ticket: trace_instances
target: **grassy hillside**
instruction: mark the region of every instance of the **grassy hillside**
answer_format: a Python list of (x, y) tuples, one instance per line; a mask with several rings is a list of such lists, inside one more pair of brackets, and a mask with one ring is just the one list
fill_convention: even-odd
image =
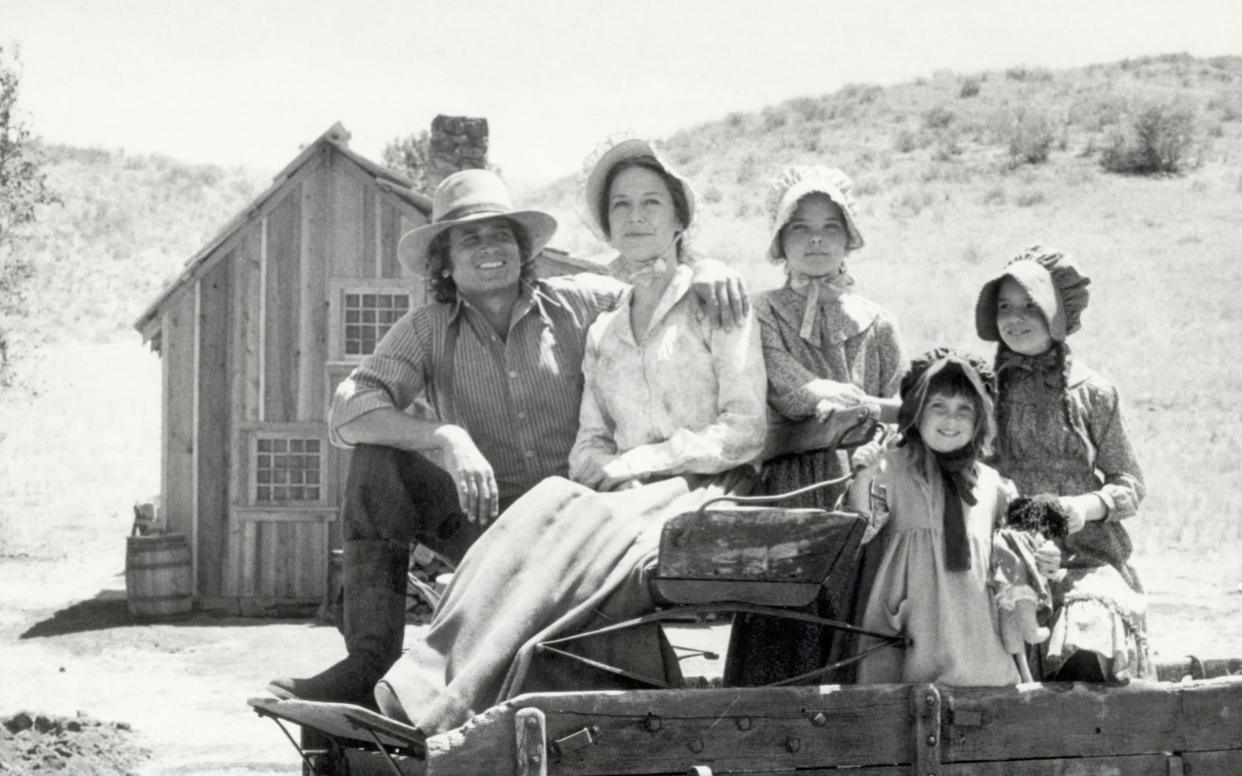
[(16, 253), (31, 264), (35, 275), (25, 287), (26, 298), (19, 306), (21, 311), (5, 320), (18, 359), (51, 341), (90, 342), (132, 335), (131, 323), (152, 299), (179, 271), (186, 261), (265, 184), (261, 176), (247, 170), (185, 164), (165, 157), (52, 145), (41, 148), (49, 183), (61, 203), (42, 207), (37, 224), (28, 231), (28, 238), (16, 246)]
[[(664, 142), (670, 159), (694, 181), (705, 211), (696, 246), (739, 267), (758, 289), (776, 286), (783, 275), (762, 258), (768, 238), (764, 199), (768, 182), (784, 164), (823, 163), (841, 167), (855, 179), (867, 245), (851, 263), (861, 291), (896, 313), (910, 352), (939, 342), (991, 353), (973, 334), (973, 303), (980, 284), (1026, 244), (1040, 241), (1076, 254), (1093, 280), (1091, 305), (1071, 343), (1082, 358), (1119, 384), (1150, 487), (1146, 509), (1132, 528), (1141, 546), (1152, 552), (1177, 544), (1217, 550), (1242, 543), (1242, 375), (1238, 299), (1242, 278), (1242, 57), (1202, 60), (1175, 55), (1062, 71), (1025, 68), (963, 75), (945, 72), (889, 88), (853, 84), (827, 96), (801, 98), (684, 130)], [(1189, 164), (1184, 174), (1145, 177), (1111, 173), (1101, 167), (1101, 155), (1142, 105), (1169, 103), (1194, 115)], [(588, 253), (601, 250), (577, 217), (579, 182), (573, 176), (527, 198), (561, 217), (561, 244)], [(1010, 153), (1011, 140), (1022, 150), (1025, 134), (1041, 123), (1052, 136), (1046, 162), (1028, 165)]]

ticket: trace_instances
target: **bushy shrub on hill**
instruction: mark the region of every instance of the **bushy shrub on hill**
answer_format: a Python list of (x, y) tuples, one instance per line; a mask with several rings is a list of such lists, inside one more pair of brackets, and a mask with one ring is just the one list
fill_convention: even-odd
[(953, 122), (956, 117), (954, 113), (943, 105), (938, 105), (924, 112), (922, 118), (924, 127), (928, 129), (943, 129), (948, 127)]
[(1178, 173), (1195, 163), (1194, 154), (1196, 148), (1197, 118), (1194, 105), (1184, 98), (1145, 97), (1136, 99), (1126, 120), (1111, 132), (1107, 144), (1101, 154), (1100, 165), (1112, 172), (1138, 174)]
[(1051, 81), (1053, 77), (1052, 73), (1048, 69), (1041, 67), (1029, 67), (1025, 65), (1012, 66), (1005, 71), (1006, 79), (1018, 81), (1033, 81), (1040, 82)]
[(1008, 154), (1013, 165), (1030, 164), (1041, 164), (1047, 161), (1055, 139), (1053, 123), (1045, 111), (1038, 108), (1029, 108), (1022, 106), (1012, 112), (1008, 129)]

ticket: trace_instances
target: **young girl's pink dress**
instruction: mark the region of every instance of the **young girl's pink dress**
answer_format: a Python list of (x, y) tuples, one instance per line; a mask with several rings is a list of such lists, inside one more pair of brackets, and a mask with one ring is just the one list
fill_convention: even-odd
[[(859, 683), (935, 682), (960, 686), (997, 686), (1017, 684), (1020, 680), (1013, 658), (1006, 652), (998, 634), (996, 609), (988, 586), (993, 530), (1012, 493), (994, 469), (978, 463), (975, 491), (976, 505), (962, 503), (971, 558), (969, 571), (948, 571), (945, 564), (943, 526), (944, 494), (937, 466), (923, 467), (911, 449), (903, 447), (886, 452), (876, 465), (870, 489), (871, 518), (876, 529), (886, 524), (887, 540), (861, 625), (871, 631), (901, 633), (914, 641), (904, 650), (887, 648), (863, 660), (858, 673)], [(866, 649), (877, 643), (865, 638), (860, 648)]]

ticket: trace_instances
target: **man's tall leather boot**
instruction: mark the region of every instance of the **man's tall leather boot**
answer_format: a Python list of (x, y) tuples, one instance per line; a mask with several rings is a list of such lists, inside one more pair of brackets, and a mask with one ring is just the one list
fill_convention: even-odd
[(268, 689), (279, 697), (355, 704), (375, 708), (373, 688), (401, 654), (405, 621), (405, 598), (409, 551), (407, 546), (385, 540), (345, 541), (343, 549), (344, 605), (344, 635), (348, 656), (321, 672), (308, 678), (278, 678), (269, 683)]

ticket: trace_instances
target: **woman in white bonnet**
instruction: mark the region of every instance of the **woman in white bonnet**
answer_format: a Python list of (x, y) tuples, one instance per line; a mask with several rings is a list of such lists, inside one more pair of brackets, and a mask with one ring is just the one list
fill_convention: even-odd
[[(851, 179), (841, 170), (822, 166), (791, 166), (782, 171), (772, 183), (767, 203), (771, 235), (767, 253), (770, 260), (784, 266), (788, 279), (783, 287), (760, 294), (756, 306), (768, 375), (770, 405), (778, 414), (793, 422), (815, 417), (824, 423), (834, 414), (867, 405), (877, 408), (882, 421), (895, 421), (898, 389), (903, 367), (902, 349), (894, 316), (856, 291), (846, 263), (865, 243), (857, 223)], [(806, 453), (792, 453), (768, 461), (762, 474), (766, 491), (777, 493), (844, 475), (850, 471), (848, 454), (840, 449)], [(788, 506), (832, 507), (845, 488), (841, 486), (808, 493)]]

